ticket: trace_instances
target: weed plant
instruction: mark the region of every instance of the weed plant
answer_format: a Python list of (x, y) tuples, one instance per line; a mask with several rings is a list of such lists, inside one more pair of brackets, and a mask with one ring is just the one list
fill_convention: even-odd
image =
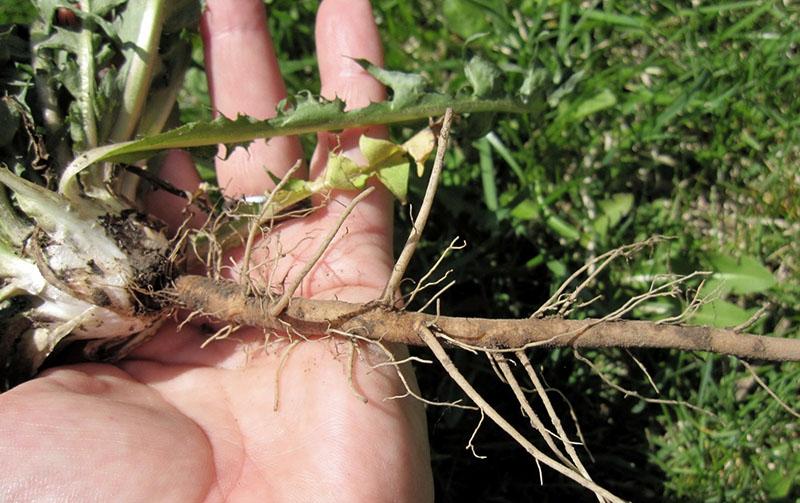
[[(442, 89), (459, 89), (465, 56), (481, 54), (500, 66), (510, 92), (531, 81), (542, 104), (536, 114), (503, 118), (489, 131), (457, 131), (430, 224), (408, 276), (421, 277), (453, 238), (460, 235), (469, 245), (446, 263), (457, 283), (441, 297), (450, 314), (474, 316), (525, 316), (534, 311), (571, 272), (602, 252), (657, 234), (672, 236), (672, 240), (603, 272), (585, 298), (600, 297), (572, 317), (589, 317), (611, 312), (663, 274), (706, 270), (714, 273), (703, 288), (715, 297), (688, 321), (724, 327), (740, 325), (765, 306), (750, 332), (795, 337), (800, 325), (800, 102), (796, 88), (800, 78), (800, 8), (788, 1), (684, 2), (603, 1), (571, 2), (476, 0), (417, 1), (375, 0), (373, 4), (385, 46), (387, 67), (425, 74)], [(681, 400), (713, 412), (712, 416), (680, 406), (650, 404), (613, 390), (566, 349), (535, 352), (562, 418), (574, 413), (594, 462), (586, 465), (596, 482), (623, 497), (637, 501), (794, 501), (800, 493), (800, 430), (798, 421), (760, 386), (749, 370), (733, 357), (674, 351), (642, 351), (634, 355), (650, 373), (652, 385), (629, 353), (617, 350), (583, 352), (614, 382), (642, 395)], [(428, 416), (438, 501), (576, 500), (590, 497), (552, 472), (544, 472), (544, 487), (528, 456), (493, 426), (483, 425), (475, 440), (479, 460), (464, 449), (477, 420), (461, 410), (430, 408)], [(289, 91), (320, 91), (313, 69), (313, 22), (317, 1), (268, 1), (271, 29)], [(461, 352), (453, 356), (464, 373), (507, 416), (524, 423), (511, 393), (497, 391), (492, 369)], [(187, 121), (210, 117), (198, 40), (181, 97), (181, 117)], [(791, 407), (799, 408), (800, 365), (789, 363), (752, 366), (757, 376)], [(461, 398), (458, 389), (435, 369), (421, 367), (419, 377), (424, 396), (445, 401)], [(639, 306), (634, 317), (654, 320), (680, 314), (691, 299), (656, 299)], [(31, 12), (25, 2), (0, 5), (0, 25), (25, 22)], [(409, 224), (408, 207), (398, 210), (398, 247)], [(425, 188), (419, 179), (411, 185), (410, 204), (418, 203)], [(407, 138), (411, 129), (394, 128), (397, 139)]]

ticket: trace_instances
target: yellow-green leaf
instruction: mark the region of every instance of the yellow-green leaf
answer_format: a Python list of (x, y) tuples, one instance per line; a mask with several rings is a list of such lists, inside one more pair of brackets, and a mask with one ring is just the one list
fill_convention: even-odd
[(378, 178), (402, 203), (406, 203), (410, 163), (407, 150), (403, 147), (386, 140), (362, 136), (359, 143), (360, 150), (368, 162), (368, 171), (376, 173)]
[(405, 161), (395, 165), (384, 168), (377, 172), (377, 177), (389, 190), (394, 196), (404, 204), (407, 202), (407, 192), (410, 162)]
[(369, 176), (362, 173), (358, 165), (351, 159), (341, 154), (331, 152), (328, 159), (327, 167), (325, 173), (325, 185), (333, 189), (356, 190), (364, 187)]
[(435, 135), (430, 127), (426, 127), (417, 133), (403, 144), (403, 146), (415, 161), (416, 165), (417, 176), (422, 177), (424, 173), (426, 161), (435, 148), (436, 140)]
[(359, 141), (359, 148), (366, 159), (369, 167), (376, 170), (381, 168), (385, 164), (395, 164), (399, 158), (405, 158), (406, 154), (406, 149), (387, 140), (374, 138), (362, 135)]

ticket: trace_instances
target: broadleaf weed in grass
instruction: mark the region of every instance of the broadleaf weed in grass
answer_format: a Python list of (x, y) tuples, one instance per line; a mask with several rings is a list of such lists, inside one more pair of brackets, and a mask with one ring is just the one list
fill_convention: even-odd
[[(375, 0), (374, 7), (386, 49), (387, 67), (422, 73), (449, 92), (463, 85), (464, 54), (481, 53), (502, 68), (507, 93), (516, 93), (527, 80), (537, 82), (530, 100), (541, 105), (534, 114), (502, 119), (484, 140), (457, 143), (451, 153), (428, 236), (410, 276), (420, 276), (455, 234), (466, 239), (470, 247), (450, 259), (457, 285), (442, 297), (452, 314), (496, 316), (530, 314), (566, 276), (592, 255), (658, 233), (677, 237), (627, 264), (615, 265), (600, 277), (593, 292), (604, 297), (575, 316), (592, 316), (617, 307), (659, 274), (686, 272), (703, 267), (706, 254), (720, 252), (735, 258), (750, 256), (774, 275), (777, 283), (766, 291), (729, 295), (723, 300), (745, 311), (771, 303), (758, 332), (796, 336), (800, 319), (800, 244), (800, 186), (796, 167), (800, 158), (798, 80), (798, 8), (784, 2), (728, 2), (697, 6), (668, 0), (658, 3), (494, 2), (461, 0), (406, 2)], [(575, 408), (596, 463), (590, 469), (598, 481), (621, 494), (641, 500), (702, 496), (725, 501), (797, 497), (797, 486), (785, 483), (799, 471), (797, 423), (757, 386), (738, 396), (734, 392), (749, 375), (729, 359), (662, 351), (638, 354), (666, 398), (685, 400), (715, 411), (714, 419), (674, 406), (643, 406), (610, 389), (565, 350), (537, 353), (550, 385), (562, 390)], [(464, 461), (462, 446), (474, 427), (460, 412), (430, 412), (439, 500), (450, 501), (500, 494), (516, 500), (542, 491), (552, 499), (564, 499), (564, 488), (555, 483), (539, 489), (537, 480), (508, 453), (513, 448), (489, 428), (477, 438), (488, 443), (496, 476), (478, 462)], [(312, 28), (317, 1), (269, 2), (270, 26), (289, 91), (320, 91), (314, 68)], [(628, 356), (618, 351), (591, 352), (600, 368), (640, 394), (653, 393)], [(194, 59), (179, 103), (183, 117), (209, 117), (196, 39)], [(759, 375), (791, 404), (797, 395), (797, 364), (758, 368)], [(668, 299), (643, 306), (635, 314), (645, 320), (678, 315), (688, 299)], [(455, 391), (423, 371), (421, 385), (439, 399), (448, 399)], [(458, 364), (476, 381), (490, 374), (486, 368), (466, 358)], [(0, 7), (0, 23), (25, 20), (26, 10)], [(604, 211), (615, 195), (629, 195), (633, 201), (626, 211)], [(424, 182), (412, 176), (409, 195), (413, 204), (421, 198)], [(397, 218), (407, 224), (408, 213), (401, 209)], [(566, 401), (557, 405), (568, 418)], [(459, 16), (467, 8), (475, 15)]]

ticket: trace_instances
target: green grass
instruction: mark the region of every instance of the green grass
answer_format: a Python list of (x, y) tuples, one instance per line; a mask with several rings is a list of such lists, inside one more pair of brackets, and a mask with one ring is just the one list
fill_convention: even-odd
[[(502, 68), (510, 92), (529, 82), (540, 111), (527, 117), (500, 117), (488, 136), (477, 138), (457, 126), (438, 201), (411, 275), (420, 277), (454, 236), (461, 236), (469, 245), (446, 262), (458, 283), (442, 297), (443, 310), (454, 315), (525, 316), (534, 311), (567, 276), (594, 255), (659, 233), (675, 238), (608, 269), (584, 297), (602, 296), (574, 317), (605, 315), (645, 289), (657, 274), (710, 270), (719, 278), (736, 275), (742, 283), (722, 290), (722, 296), (698, 317), (719, 325), (737, 325), (763, 304), (769, 306), (752, 331), (797, 338), (800, 319), (800, 103), (796, 87), (800, 81), (800, 8), (787, 1), (749, 1), (693, 3), (669, 0), (569, 2), (478, 0), (373, 0), (389, 68), (424, 73), (437, 88), (453, 90), (464, 84), (461, 70), (465, 57), (478, 52)], [(664, 398), (683, 400), (715, 413), (711, 416), (684, 407), (647, 404), (613, 391), (567, 350), (533, 352), (546, 380), (573, 406), (594, 461), (586, 463), (596, 482), (634, 501), (795, 501), (800, 491), (800, 433), (797, 420), (751, 380), (750, 374), (733, 358), (671, 351), (637, 351)], [(428, 415), (438, 501), (591, 500), (586, 493), (546, 470), (541, 488), (535, 464), (497, 429), (485, 424), (475, 437), (476, 450), (489, 459), (475, 459), (464, 448), (479, 419), (472, 413), (431, 408)], [(269, 0), (271, 29), (289, 91), (320, 90), (314, 66), (313, 21), (318, 1)], [(481, 360), (459, 352), (454, 361), (508, 418), (526, 428), (512, 395), (497, 384), (493, 371)], [(630, 355), (621, 351), (588, 351), (584, 354), (617, 383), (646, 396), (657, 396)], [(800, 365), (756, 365), (757, 374), (787, 403), (799, 409)], [(181, 98), (181, 118), (192, 121), (210, 115), (199, 50)], [(424, 395), (447, 401), (462, 396), (436, 367), (418, 369)], [(680, 313), (688, 299), (649, 301), (633, 314), (650, 320)], [(0, 7), (0, 24), (25, 21), (28, 12), (22, 3)], [(403, 243), (409, 225), (407, 207), (398, 210), (397, 243)], [(417, 208), (426, 181), (414, 179), (410, 198)], [(570, 426), (568, 402), (553, 395), (557, 409)], [(395, 128), (393, 135), (405, 138), (412, 129)], [(309, 151), (314, 138), (302, 139)]]
[[(751, 293), (729, 292), (704, 317), (720, 325), (739, 323), (743, 315), (768, 302), (770, 306), (755, 332), (797, 336), (800, 299), (800, 180), (797, 175), (800, 62), (798, 52), (800, 11), (778, 2), (720, 3), (695, 9), (687, 2), (593, 2), (590, 9), (571, 2), (522, 2), (515, 10), (507, 2), (451, 0), (442, 3), (376, 2), (390, 67), (427, 72), (434, 82), (458, 86), (457, 70), (464, 55), (479, 51), (500, 65), (514, 90), (531, 74), (538, 76), (542, 113), (532, 117), (500, 119), (489, 138), (478, 140), (459, 139), (453, 149), (431, 229), (415, 272), (420, 275), (454, 234), (466, 239), (470, 246), (449, 262), (459, 285), (444, 296), (443, 309), (460, 315), (523, 316), (533, 311), (562, 280), (591, 256), (654, 234), (672, 235), (676, 239), (631, 261), (615, 264), (586, 297), (602, 294), (602, 299), (576, 316), (601, 316), (648, 287), (641, 280), (660, 273), (720, 268), (716, 253), (746, 261), (735, 263), (749, 281), (766, 270), (772, 285)], [(800, 488), (793, 480), (800, 467), (797, 421), (757, 386), (735, 393), (737, 383), (748, 382), (749, 373), (728, 358), (660, 351), (638, 354), (666, 398), (681, 399), (716, 412), (714, 419), (681, 407), (648, 405), (611, 390), (566, 351), (536, 354), (550, 383), (566, 394), (575, 408), (595, 460), (590, 469), (597, 481), (636, 501), (669, 499), (747, 501), (800, 497)], [(445, 502), (471, 497), (515, 501), (537, 493), (558, 501), (564, 497), (564, 483), (547, 473), (541, 490), (533, 464), (509, 453), (513, 445), (488, 426), (476, 438), (490, 460), (473, 460), (463, 449), (477, 418), (433, 409), (430, 414), (438, 495)], [(586, 353), (622, 385), (648, 396), (655, 395), (635, 363), (622, 351)], [(798, 364), (760, 366), (759, 373), (784, 400), (798, 407)], [(509, 394), (498, 393), (491, 370), (463, 355), (459, 363), (512, 417), (519, 416)], [(634, 314), (645, 319), (678, 314), (685, 304), (681, 299), (649, 303)], [(439, 399), (459, 394), (424, 369), (423, 388)]]

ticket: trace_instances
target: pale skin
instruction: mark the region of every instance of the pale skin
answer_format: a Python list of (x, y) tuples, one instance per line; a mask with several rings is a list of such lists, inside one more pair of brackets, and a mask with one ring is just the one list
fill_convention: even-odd
[[(84, 364), (52, 369), (0, 396), (0, 499), (7, 501), (428, 501), (433, 495), (424, 412), (414, 399), (383, 400), (406, 392), (393, 367), (370, 368), (382, 358), (375, 350), (363, 349), (353, 368), (354, 391), (348, 381), (349, 344), (337, 339), (303, 342), (293, 347), (279, 375), (279, 409), (273, 412), (277, 371), (285, 346), (275, 345), (264, 350), (262, 332), (243, 328), (231, 339), (200, 348), (207, 335), (195, 324), (176, 332), (175, 322), (169, 322), (154, 339), (118, 365)], [(209, 0), (202, 27), (213, 106), (218, 113), (269, 117), (284, 93), (261, 0)], [(392, 267), (392, 198), (380, 188), (356, 208), (319, 264), (304, 281), (297, 295), (363, 302), (379, 297)], [(386, 98), (384, 89), (345, 56), (366, 58), (378, 64), (383, 61), (380, 43), (368, 0), (323, 0), (315, 27), (323, 96), (344, 98), (350, 108)], [(253, 252), (254, 265), (283, 254), (271, 272), (261, 269), (253, 275), (278, 285), (297, 272), (354, 194), (336, 193), (327, 206), (308, 217), (283, 224)], [(302, 156), (297, 139), (285, 138), (255, 145), (217, 163), (219, 182), (230, 196), (261, 194), (272, 185), (264, 165), (280, 177)], [(347, 131), (338, 138), (323, 134), (307, 176), (316, 176), (323, 170), (328, 148), (338, 145), (357, 159), (357, 138), (365, 131)], [(188, 190), (199, 182), (189, 157), (183, 152), (172, 152), (163, 177)], [(160, 191), (149, 196), (150, 210), (174, 226), (179, 222), (179, 201)], [(375, 128), (365, 133), (378, 137), (386, 132)]]

